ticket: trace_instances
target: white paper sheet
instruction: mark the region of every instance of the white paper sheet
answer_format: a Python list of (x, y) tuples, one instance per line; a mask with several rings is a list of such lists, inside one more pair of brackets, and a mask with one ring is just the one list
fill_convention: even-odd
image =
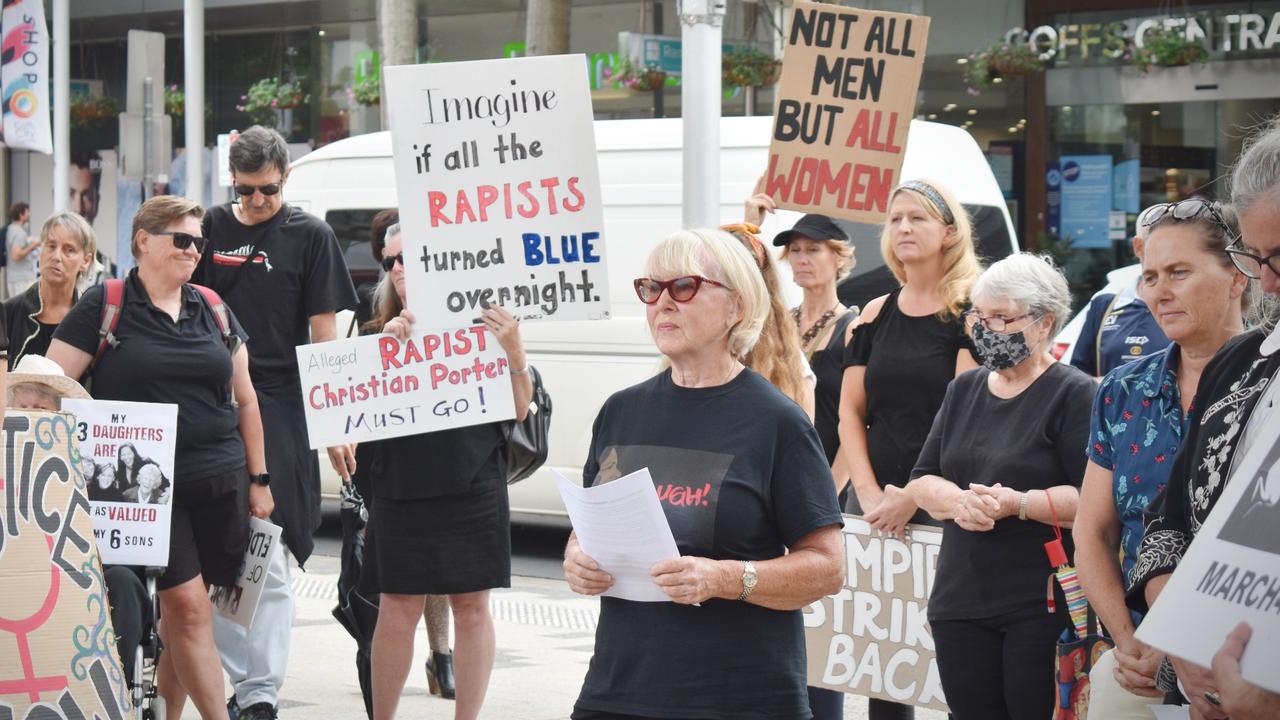
[(648, 467), (599, 486), (584, 489), (553, 470), (557, 485), (582, 550), (614, 578), (614, 585), (602, 595), (643, 602), (669, 602), (668, 596), (651, 580), (650, 568), (659, 561), (680, 557), (667, 518), (662, 510)]
[(1190, 716), (1189, 711), (1189, 706), (1163, 705), (1153, 705), (1147, 705), (1156, 720), (1189, 720)]

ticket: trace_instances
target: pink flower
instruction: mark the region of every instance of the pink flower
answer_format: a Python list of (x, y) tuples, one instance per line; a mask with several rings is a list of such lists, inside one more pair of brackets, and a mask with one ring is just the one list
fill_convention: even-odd
[(275, 109), (278, 105), (278, 101), (276, 99), (272, 99), (271, 103), (271, 107)]
[(247, 95), (241, 95), (240, 98), (241, 101), (247, 100)]

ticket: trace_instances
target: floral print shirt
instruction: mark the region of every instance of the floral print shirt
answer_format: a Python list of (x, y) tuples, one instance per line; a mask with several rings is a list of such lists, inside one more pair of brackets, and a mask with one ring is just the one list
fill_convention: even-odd
[(1181, 352), (1175, 343), (1159, 352), (1116, 368), (1105, 376), (1094, 399), (1087, 456), (1096, 464), (1113, 472), (1113, 494), (1117, 515), (1121, 523), (1121, 565), (1126, 578), (1135, 563), (1144, 528), (1143, 511), (1165, 487), (1177, 452), (1187, 428), (1187, 418), (1182, 411), (1176, 372)]

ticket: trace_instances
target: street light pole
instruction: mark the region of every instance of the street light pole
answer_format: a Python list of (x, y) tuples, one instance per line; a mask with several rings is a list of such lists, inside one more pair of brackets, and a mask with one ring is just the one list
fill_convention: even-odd
[(679, 0), (679, 13), (682, 26), (682, 67), (681, 88), (683, 143), (683, 161), (682, 224), (686, 227), (717, 227), (720, 223), (720, 138), (722, 27), (725, 14), (724, 0)]
[(184, 0), (184, 46), (185, 131), (186, 197), (194, 202), (203, 203), (204, 192), (203, 155), (205, 130), (204, 123), (205, 88), (204, 83), (205, 68), (204, 61), (204, 9), (202, 0)]
[(69, 200), (70, 118), (69, 68), (70, 46), (69, 0), (52, 0), (53, 26), (53, 211), (58, 212), (67, 208)]

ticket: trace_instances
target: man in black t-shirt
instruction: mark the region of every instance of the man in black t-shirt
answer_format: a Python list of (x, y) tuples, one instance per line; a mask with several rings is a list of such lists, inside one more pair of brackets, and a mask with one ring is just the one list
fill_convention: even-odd
[[(289, 154), (284, 138), (274, 130), (254, 126), (239, 135), (230, 150), (231, 175), (238, 201), (211, 208), (204, 218), (204, 235), (211, 240), (192, 281), (215, 289), (240, 319), (249, 334), (250, 372), (262, 412), (268, 472), (276, 508), (271, 520), (283, 528), (282, 540), (302, 566), (313, 550), (312, 533), (319, 524), (319, 465), (307, 439), (301, 387), (295, 352), (296, 345), (336, 339), (336, 311), (356, 306), (356, 296), (334, 233), (325, 222), (284, 202), (283, 189), (289, 175)], [(215, 617), (215, 640), (236, 693), (228, 704), (236, 720), (275, 718), (279, 691), (285, 677), (294, 607), (285, 553), (274, 555), (251, 631)], [(329, 448), (330, 461), (345, 481), (354, 469), (354, 458), (348, 446)]]

